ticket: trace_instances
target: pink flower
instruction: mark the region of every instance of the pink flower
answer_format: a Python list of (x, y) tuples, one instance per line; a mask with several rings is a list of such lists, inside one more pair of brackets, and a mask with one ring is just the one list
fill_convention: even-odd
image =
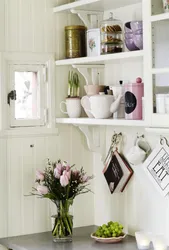
[(61, 175), (63, 168), (61, 163), (57, 163), (59, 164), (56, 164), (56, 166), (54, 170), (54, 174), (55, 178), (59, 179)]
[(42, 181), (44, 181), (44, 172), (43, 172), (40, 170), (36, 170), (36, 179)]
[(86, 174), (82, 177), (82, 181), (83, 183), (88, 182), (89, 178)]
[(48, 193), (49, 191), (47, 187), (46, 186), (38, 185), (37, 188), (38, 193), (42, 195), (44, 195)]
[(68, 172), (65, 170), (64, 169), (62, 176), (60, 178), (60, 182), (61, 186), (65, 187), (66, 186), (69, 184), (69, 176), (70, 176), (69, 172)]
[(68, 172), (67, 170), (67, 174), (69, 181), (71, 177), (71, 170), (69, 170)]
[(75, 170), (74, 169), (73, 174), (75, 177), (79, 176), (80, 171), (79, 170)]
[(71, 167), (70, 166), (68, 162), (66, 161), (64, 161), (63, 164), (63, 166), (67, 169), (65, 170), (69, 171)]

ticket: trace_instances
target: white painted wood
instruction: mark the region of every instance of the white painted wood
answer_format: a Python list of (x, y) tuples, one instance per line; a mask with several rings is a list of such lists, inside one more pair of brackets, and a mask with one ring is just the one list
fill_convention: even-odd
[(61, 124), (74, 124), (79, 125), (77, 124), (86, 125), (94, 125), (117, 126), (127, 126), (142, 127), (146, 126), (146, 123), (143, 121), (137, 120), (133, 120), (115, 119), (103, 119), (79, 118), (56, 118), (56, 123)]
[(8, 207), (8, 199), (7, 192), (8, 188), (7, 175), (7, 167), (6, 169), (7, 161), (7, 149), (6, 140), (4, 139), (0, 139), (0, 157), (1, 161), (0, 168), (0, 199), (1, 203), (0, 208), (0, 222), (1, 220), (0, 227), (0, 237), (7, 237), (8, 234), (7, 229), (7, 219), (8, 211), (7, 213)]
[(33, 5), (32, 6), (33, 1), (28, 1), (20, 0), (19, 6), (20, 10), (19, 21), (19, 50), (22, 51), (33, 51), (33, 34), (32, 30), (34, 25), (33, 24), (33, 17), (32, 13)]
[(99, 64), (104, 63), (104, 64), (108, 63), (112, 63), (112, 61), (123, 59), (130, 59), (139, 57), (143, 57), (144, 56), (144, 52), (142, 51), (134, 51), (132, 52), (125, 52), (113, 54), (103, 55), (98, 56), (94, 57), (85, 57), (81, 58), (69, 59), (58, 60), (54, 63), (56, 63), (56, 66), (75, 65), (82, 64)]
[(165, 67), (166, 68), (153, 68), (152, 70), (152, 74), (160, 74), (169, 73), (169, 68)]
[(1, 0), (0, 3), (0, 24), (1, 22), (0, 36), (1, 40), (0, 38), (0, 51), (4, 51), (5, 47), (5, 0)]
[(144, 111), (145, 120), (150, 126), (151, 122), (151, 113), (153, 109), (153, 94), (152, 75), (150, 74), (152, 67), (152, 29), (150, 20), (151, 10), (151, 0), (144, 0), (143, 3), (143, 28), (144, 30), (143, 43), (145, 55), (144, 58), (144, 72), (144, 108), (145, 106)]
[(135, 4), (141, 2), (141, 0), (126, 0), (128, 1), (122, 0), (115, 0), (112, 2), (109, 0), (83, 0), (79, 1), (67, 4), (62, 5), (54, 8), (53, 11), (57, 13), (58, 12), (68, 11), (72, 9), (80, 9), (87, 10), (92, 11), (90, 10), (99, 11), (103, 11), (111, 9), (119, 8), (128, 5)]
[(20, 0), (14, 0), (12, 1), (9, 0), (5, 1), (5, 39), (6, 51), (18, 51), (20, 50), (19, 45), (19, 24), (20, 8), (19, 3), (20, 5)]
[(169, 18), (169, 13), (164, 13), (160, 14), (151, 16), (150, 20), (152, 21), (150, 22), (155, 22), (164, 20), (168, 20)]

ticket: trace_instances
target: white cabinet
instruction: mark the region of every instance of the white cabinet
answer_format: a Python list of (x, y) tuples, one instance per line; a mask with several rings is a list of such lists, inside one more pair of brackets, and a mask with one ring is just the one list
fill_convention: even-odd
[[(169, 93), (169, 35), (168, 31), (169, 19), (169, 13), (164, 13), (162, 6), (162, 1), (152, 0), (147, 0), (147, 7), (146, 11), (147, 15), (146, 24), (146, 32), (145, 34), (147, 38), (147, 50), (145, 54), (145, 59), (147, 70), (145, 68), (146, 79), (147, 83), (146, 90), (147, 88), (146, 107), (147, 107), (146, 116), (150, 118), (149, 121), (151, 127), (169, 127), (169, 111), (167, 103), (168, 99), (165, 95)], [(157, 94), (166, 94), (161, 96), (157, 99)]]

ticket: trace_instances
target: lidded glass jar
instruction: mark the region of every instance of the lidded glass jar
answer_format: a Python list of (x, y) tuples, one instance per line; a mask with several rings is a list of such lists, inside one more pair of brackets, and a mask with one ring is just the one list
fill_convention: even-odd
[(119, 20), (113, 19), (113, 13), (110, 13), (110, 18), (101, 22), (101, 28), (100, 26), (101, 32), (101, 54), (108, 54), (122, 52), (123, 50), (123, 36), (122, 29), (123, 25), (121, 21)]

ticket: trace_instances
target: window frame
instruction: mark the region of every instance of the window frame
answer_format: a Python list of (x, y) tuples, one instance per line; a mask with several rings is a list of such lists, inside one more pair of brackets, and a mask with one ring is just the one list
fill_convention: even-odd
[[(0, 55), (0, 91), (1, 89), (0, 96), (0, 127), (1, 131), (11, 130), (21, 129), (21, 130), (25, 129), (25, 131), (29, 129), (29, 127), (33, 129), (42, 128), (46, 129), (51, 128), (56, 128), (55, 119), (55, 98), (56, 100), (55, 91), (55, 53), (31, 53), (25, 52), (27, 53), (21, 52), (23, 53), (17, 52), (2, 52)], [(11, 91), (10, 86), (10, 75), (9, 73), (10, 65), (44, 65), (47, 67), (43, 70), (45, 71), (44, 77), (45, 85), (45, 99), (46, 103), (45, 118), (46, 123), (42, 126), (36, 125), (38, 126), (21, 126), (11, 127), (10, 120), (10, 107), (7, 102), (7, 94)]]
[(45, 93), (45, 84), (44, 73), (45, 65), (41, 64), (37, 65), (38, 64), (9, 64), (9, 80), (10, 88), (11, 90), (15, 89), (15, 72), (24, 72), (29, 71), (33, 72), (38, 72), (39, 76), (40, 92), (40, 118), (38, 119), (16, 119), (15, 116), (15, 100), (11, 100), (10, 103), (10, 127), (19, 127), (44, 126), (46, 122), (45, 112), (46, 108)]

